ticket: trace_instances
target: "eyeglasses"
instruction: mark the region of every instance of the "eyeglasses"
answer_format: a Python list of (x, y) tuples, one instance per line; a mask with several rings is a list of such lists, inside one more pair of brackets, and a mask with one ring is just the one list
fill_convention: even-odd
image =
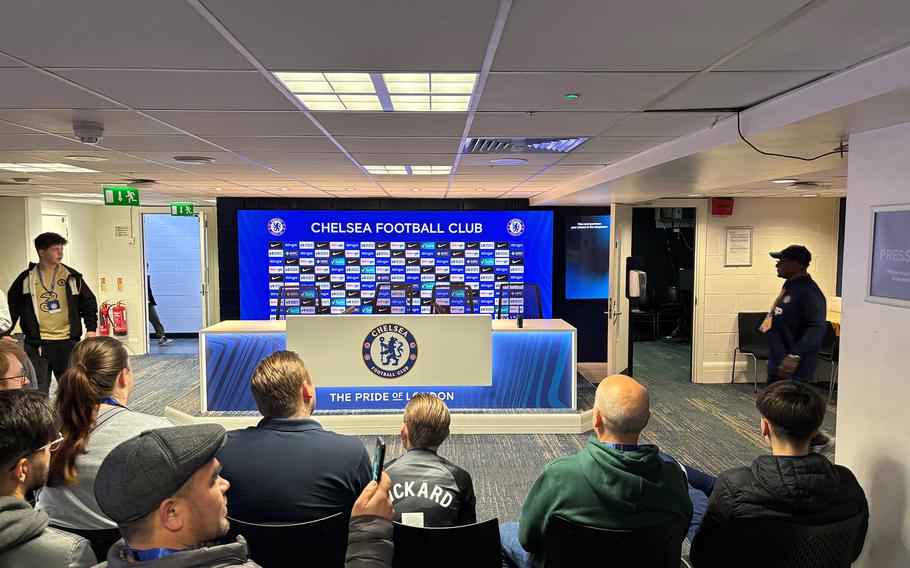
[(4, 377), (0, 378), (0, 381), (15, 380), (20, 380), (20, 385), (24, 385), (30, 382), (27, 376), (23, 374), (15, 376), (9, 377)]
[(21, 459), (42, 451), (47, 448), (49, 448), (51, 452), (58, 450), (65, 438), (62, 433), (58, 432), (57, 438), (41, 447), (26, 453), (17, 457), (13, 464), (8, 471), (12, 471)]

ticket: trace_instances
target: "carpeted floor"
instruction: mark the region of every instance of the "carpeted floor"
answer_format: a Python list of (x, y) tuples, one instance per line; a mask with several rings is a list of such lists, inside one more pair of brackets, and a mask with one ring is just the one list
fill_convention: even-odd
[[(748, 464), (758, 454), (767, 450), (758, 430), (759, 419), (754, 404), (755, 396), (750, 385), (699, 385), (690, 383), (671, 362), (680, 354), (661, 350), (661, 343), (654, 341), (650, 355), (637, 354), (635, 373), (637, 379), (648, 387), (652, 398), (652, 420), (643, 434), (643, 443), (655, 443), (681, 461), (713, 474), (732, 467)], [(589, 433), (578, 435), (553, 434), (515, 435), (454, 435), (440, 448), (440, 454), (469, 471), (474, 479), (479, 520), (496, 517), (502, 521), (517, 520), (525, 495), (544, 465), (554, 458), (576, 452), (585, 446)], [(136, 357), (132, 360), (137, 382), (130, 403), (136, 410), (162, 416), (165, 406), (177, 399), (190, 402), (198, 395), (198, 358), (192, 356), (157, 355)], [(399, 440), (387, 440), (389, 458), (400, 455), (402, 449)], [(834, 434), (835, 407), (831, 407), (825, 421), (825, 429)], [(588, 386), (580, 391), (589, 406), (594, 390)], [(362, 435), (365, 445), (372, 446), (372, 437)]]

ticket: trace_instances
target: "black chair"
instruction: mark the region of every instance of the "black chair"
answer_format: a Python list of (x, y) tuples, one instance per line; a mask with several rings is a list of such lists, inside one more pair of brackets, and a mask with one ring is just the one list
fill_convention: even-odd
[(653, 308), (656, 320), (655, 327), (659, 335), (661, 321), (662, 322), (670, 321), (677, 324), (684, 315), (686, 311), (680, 298), (679, 289), (673, 286), (659, 288), (655, 291), (653, 301)]
[(105, 529), (80, 529), (51, 525), (50, 526), (58, 530), (82, 537), (89, 541), (93, 552), (99, 563), (107, 560), (107, 553), (111, 546), (119, 540), (121, 536), (117, 528)]
[(513, 301), (522, 306), (522, 318), (527, 319), (539, 319), (543, 318), (542, 306), (539, 286), (535, 283), (514, 283), (501, 283), (498, 288), (498, 304), (496, 310), (496, 319), (511, 319), (512, 313), (510, 309)]
[(774, 522), (756, 519), (737, 519), (724, 524), (724, 538), (719, 540), (723, 547), (718, 553), (716, 565), (743, 568), (848, 568), (851, 564), (863, 516), (860, 514), (842, 521), (824, 525), (808, 525)]
[(829, 384), (828, 403), (830, 403), (832, 399), (837, 379), (839, 356), (839, 339), (831, 322), (826, 322), (826, 332), (816, 358), (822, 361), (828, 361), (832, 367)]
[(331, 568), (344, 566), (347, 547), (349, 517), (340, 512), (331, 516), (309, 522), (290, 524), (267, 524), (249, 523), (230, 518), (230, 530), (226, 541), (232, 542), (238, 535), (242, 535), (248, 543), (251, 559), (264, 568), (291, 566), (315, 566)]
[(391, 314), (393, 307), (403, 307), (407, 314), (413, 313), (414, 302), (414, 298), (419, 298), (419, 292), (415, 284), (398, 282), (392, 283), (383, 283), (376, 284), (373, 298), (369, 303), (372, 307), (371, 313), (380, 315)]
[(735, 379), (736, 352), (752, 357), (754, 364), (753, 374), (754, 380), (754, 389), (757, 393), (758, 360), (768, 360), (769, 354), (765, 338), (759, 328), (767, 314), (766, 312), (741, 312), (737, 314), (738, 330), (738, 345), (733, 352), (733, 361), (731, 373), (731, 385)]
[(475, 292), (469, 284), (463, 283), (436, 283), (432, 289), (431, 302), (433, 309), (433, 313), (445, 314), (460, 313), (471, 314), (475, 313)]
[(546, 551), (543, 564), (544, 568), (558, 568), (605, 564), (633, 568), (679, 568), (681, 564), (681, 548), (689, 525), (687, 519), (683, 518), (655, 527), (630, 530), (617, 530), (592, 527), (572, 522), (560, 516), (550, 517), (546, 538)]
[[(652, 303), (650, 299), (650, 290), (647, 290), (645, 294), (636, 300), (636, 305), (630, 309), (631, 316), (633, 339), (635, 335), (635, 321), (646, 320), (649, 324), (652, 339), (657, 339), (658, 335), (657, 315), (652, 308)], [(630, 305), (632, 304), (632, 300), (630, 300)]]
[(394, 522), (394, 553), (392, 568), (425, 568), (429, 566), (436, 568), (444, 567), (473, 568), (498, 568), (502, 566), (498, 522), (497, 518), (479, 523), (455, 527), (433, 528), (413, 527)]

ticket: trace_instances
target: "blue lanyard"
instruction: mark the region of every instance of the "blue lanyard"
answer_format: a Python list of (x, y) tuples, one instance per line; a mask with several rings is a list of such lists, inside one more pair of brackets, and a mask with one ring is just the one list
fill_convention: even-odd
[(103, 397), (99, 402), (99, 404), (106, 404), (123, 408), (127, 410), (131, 410), (129, 408), (118, 401), (112, 397)]
[(615, 444), (606, 442), (602, 442), (603, 445), (614, 449), (622, 452), (629, 451), (633, 451), (638, 450), (640, 446), (636, 444)]
[(125, 542), (124, 544), (125, 552), (136, 561), (149, 561), (164, 558), (173, 554), (187, 550), (187, 549), (156, 548), (141, 550), (132, 550)]
[(39, 265), (37, 268), (39, 282), (43, 289), (50, 294), (54, 293), (56, 282), (56, 278), (60, 266), (61, 265), (57, 264), (53, 273), (51, 281), (51, 286), (49, 290), (43, 281), (41, 266)]

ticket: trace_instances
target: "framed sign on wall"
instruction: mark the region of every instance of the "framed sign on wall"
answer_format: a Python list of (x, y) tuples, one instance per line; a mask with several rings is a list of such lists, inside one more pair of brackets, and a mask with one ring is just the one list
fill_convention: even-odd
[(872, 250), (870, 256), (869, 279), (866, 300), (870, 302), (886, 304), (910, 308), (910, 204), (903, 205), (872, 207)]
[(724, 267), (752, 266), (752, 227), (725, 227)]

